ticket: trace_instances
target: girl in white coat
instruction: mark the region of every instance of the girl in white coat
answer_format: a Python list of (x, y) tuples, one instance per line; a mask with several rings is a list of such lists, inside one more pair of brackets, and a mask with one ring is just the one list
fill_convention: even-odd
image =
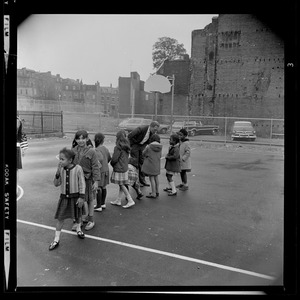
[(181, 169), (180, 174), (182, 183), (176, 187), (178, 188), (182, 191), (188, 190), (187, 176), (187, 172), (191, 172), (191, 149), (190, 145), (189, 140), (187, 137), (188, 133), (186, 129), (183, 128), (177, 133), (180, 139), (180, 146), (179, 150), (180, 154), (180, 163)]

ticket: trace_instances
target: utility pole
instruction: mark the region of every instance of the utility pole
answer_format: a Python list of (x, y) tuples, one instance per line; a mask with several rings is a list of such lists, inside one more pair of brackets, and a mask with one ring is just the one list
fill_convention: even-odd
[(167, 75), (167, 79), (172, 80), (172, 89), (171, 104), (171, 122), (170, 133), (172, 134), (173, 117), (174, 103), (174, 92), (175, 80), (175, 76), (173, 73), (172, 77), (168, 76)]

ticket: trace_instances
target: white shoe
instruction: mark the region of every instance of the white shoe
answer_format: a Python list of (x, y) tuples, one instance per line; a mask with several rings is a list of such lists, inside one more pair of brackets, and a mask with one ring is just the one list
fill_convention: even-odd
[(131, 201), (129, 200), (127, 204), (122, 207), (124, 208), (128, 208), (134, 205), (135, 205), (135, 203), (132, 199)]
[(111, 201), (110, 204), (114, 205), (121, 206), (121, 200), (119, 199), (114, 200), (116, 201)]
[(89, 221), (87, 225), (85, 226), (85, 230), (90, 230), (95, 226), (95, 222), (93, 222)]
[(94, 207), (94, 211), (101, 212), (102, 211), (102, 207)]
[(106, 205), (104, 204), (100, 206), (102, 207), (101, 208), (105, 209), (106, 207)]

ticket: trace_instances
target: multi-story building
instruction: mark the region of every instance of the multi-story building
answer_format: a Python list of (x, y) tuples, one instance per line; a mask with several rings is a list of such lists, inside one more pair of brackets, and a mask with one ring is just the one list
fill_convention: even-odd
[[(162, 75), (169, 78), (172, 85), (173, 81), (172, 79), (174, 75), (174, 88), (173, 111), (173, 114), (178, 115), (188, 115), (189, 111), (189, 96), (190, 70), (190, 62), (189, 55), (185, 54), (180, 56), (175, 59), (171, 60), (166, 59), (156, 73), (159, 75)], [(170, 115), (171, 113), (172, 89), (171, 91), (163, 94), (159, 94), (158, 110), (158, 114), (163, 115)]]
[(119, 113), (122, 114), (132, 115), (137, 114), (154, 114), (154, 103), (153, 98), (151, 94), (144, 91), (144, 81), (141, 81), (138, 72), (131, 72), (129, 77), (119, 77)]
[(190, 98), (191, 114), (196, 115), (231, 116), (248, 117), (283, 118), (284, 114), (284, 48), (283, 41), (264, 24), (253, 15), (239, 14), (222, 14), (212, 19), (212, 23), (202, 29), (192, 31), (191, 67)]
[[(68, 109), (72, 107), (71, 103), (86, 105), (92, 107), (98, 107), (100, 111), (111, 115), (116, 116), (118, 112), (118, 88), (108, 87), (100, 87), (100, 83), (97, 82), (93, 85), (83, 84), (82, 80), (76, 79), (76, 80), (68, 78), (64, 79), (59, 74), (53, 75), (49, 72), (38, 72), (25, 68), (17, 70), (17, 99), (22, 102), (31, 100), (30, 105), (30, 109), (34, 108), (31, 101), (36, 100), (34, 103), (38, 103), (41, 110), (43, 106), (43, 102), (49, 106), (58, 105), (60, 110), (65, 104)], [(22, 107), (26, 107), (26, 105), (22, 105)]]
[(114, 116), (117, 116), (118, 112), (119, 102), (119, 92), (118, 88), (114, 88), (111, 84), (109, 87), (100, 87), (101, 100), (100, 101), (104, 108), (104, 113)]

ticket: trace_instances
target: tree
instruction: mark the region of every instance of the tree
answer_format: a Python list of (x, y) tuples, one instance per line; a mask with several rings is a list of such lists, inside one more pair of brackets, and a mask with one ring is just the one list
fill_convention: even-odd
[(153, 66), (156, 70), (162, 64), (164, 60), (169, 59), (174, 59), (180, 55), (186, 54), (186, 49), (185, 49), (183, 44), (179, 44), (177, 40), (169, 37), (162, 37), (158, 39), (158, 40), (153, 46), (152, 56), (153, 62)]

